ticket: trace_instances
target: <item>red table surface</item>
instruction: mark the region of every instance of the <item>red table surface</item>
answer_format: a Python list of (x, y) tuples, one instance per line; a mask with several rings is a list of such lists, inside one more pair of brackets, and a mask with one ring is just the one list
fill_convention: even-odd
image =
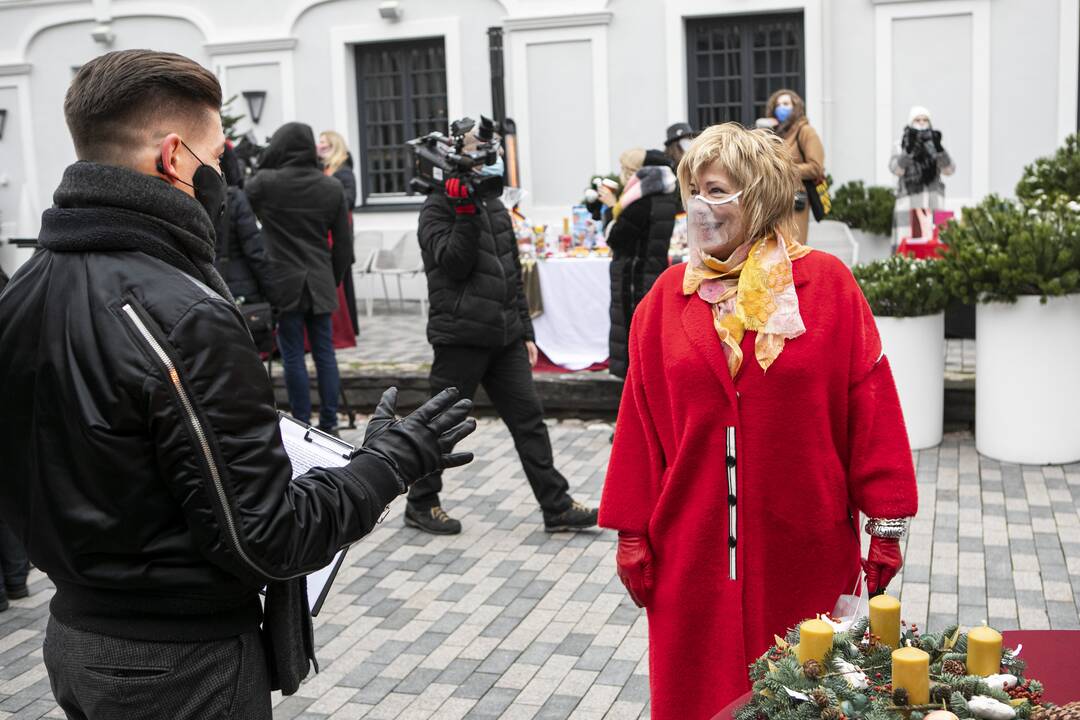
[[(1044, 701), (1059, 705), (1080, 699), (1080, 631), (1017, 631), (1003, 631), (1003, 644), (1010, 649), (1022, 644), (1020, 657), (1027, 662), (1026, 677), (1038, 679), (1045, 686)], [(714, 716), (712, 720), (730, 720), (736, 710), (752, 698), (749, 692), (736, 699)]]

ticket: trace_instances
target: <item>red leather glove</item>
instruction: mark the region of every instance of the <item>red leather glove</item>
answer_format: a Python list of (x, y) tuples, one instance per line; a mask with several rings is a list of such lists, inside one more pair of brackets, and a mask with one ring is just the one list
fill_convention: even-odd
[(465, 214), (476, 214), (476, 205), (469, 199), (468, 186), (458, 178), (453, 177), (446, 180), (444, 184), (445, 191), (447, 196), (455, 206), (456, 213), (460, 215)]
[(873, 594), (884, 590), (888, 584), (900, 570), (903, 564), (899, 540), (876, 537), (872, 537), (866, 559), (862, 560), (862, 565), (866, 574), (867, 588), (869, 593)]
[(647, 607), (653, 586), (653, 555), (646, 536), (639, 534), (619, 531), (616, 557), (617, 573), (637, 607)]

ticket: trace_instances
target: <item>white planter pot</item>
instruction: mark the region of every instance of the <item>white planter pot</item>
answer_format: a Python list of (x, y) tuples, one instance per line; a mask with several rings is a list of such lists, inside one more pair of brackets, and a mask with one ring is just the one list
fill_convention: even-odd
[(894, 376), (912, 449), (930, 448), (939, 445), (943, 439), (945, 357), (944, 312), (933, 315), (906, 318), (888, 317), (875, 317), (882, 343), (883, 351), (888, 359)]
[(1063, 464), (1080, 460), (1080, 430), (1076, 418), (1076, 410), (1080, 405), (1080, 374), (1077, 369), (1080, 358), (1080, 294), (1050, 299), (1044, 306), (1037, 297), (1023, 296), (1015, 304), (995, 303), (977, 305), (976, 313), (976, 449), (982, 454), (1001, 461), (1030, 464)]
[(858, 246), (858, 265), (868, 264), (877, 260), (886, 259), (892, 255), (892, 236), (875, 234), (859, 229), (851, 229), (852, 234)]

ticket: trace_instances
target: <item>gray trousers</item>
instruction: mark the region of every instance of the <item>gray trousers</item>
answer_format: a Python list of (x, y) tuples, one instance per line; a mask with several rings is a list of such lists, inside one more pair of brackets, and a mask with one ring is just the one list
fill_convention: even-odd
[(147, 720), (167, 717), (176, 720), (272, 720), (271, 700), (265, 655), (259, 634), (254, 632), (223, 640), (200, 642), (151, 642), (117, 638), (73, 629), (50, 617), (45, 636), (44, 659), (55, 699), (69, 720)]

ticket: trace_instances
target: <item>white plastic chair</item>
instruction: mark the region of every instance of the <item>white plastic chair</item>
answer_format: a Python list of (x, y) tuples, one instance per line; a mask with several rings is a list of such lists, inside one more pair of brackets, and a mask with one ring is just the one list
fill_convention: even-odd
[[(402, 282), (402, 277), (413, 277), (424, 272), (422, 259), (416, 231), (406, 231), (391, 249), (381, 249), (375, 254), (371, 267), (371, 273), (379, 275), (383, 285), (384, 295), (388, 305), (390, 300), (385, 277), (390, 276), (396, 278), (400, 305), (404, 309), (404, 300)], [(421, 314), (427, 316), (427, 298), (421, 295)]]
[(823, 251), (834, 255), (840, 259), (850, 268), (858, 263), (858, 245), (849, 227), (842, 222), (831, 220), (824, 220), (813, 225), (810, 235), (810, 244), (814, 249)]
[(356, 261), (352, 267), (353, 279), (355, 288), (361, 288), (364, 280), (369, 278), (370, 282), (364, 293), (366, 316), (370, 318), (373, 314), (374, 276), (372, 269), (375, 257), (382, 244), (382, 233), (378, 231), (363, 230), (354, 232), (354, 257)]

